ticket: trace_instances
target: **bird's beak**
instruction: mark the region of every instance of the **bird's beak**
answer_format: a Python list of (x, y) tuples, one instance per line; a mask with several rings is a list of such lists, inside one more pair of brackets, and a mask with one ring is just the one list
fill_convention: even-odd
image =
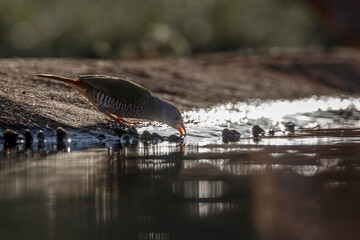
[(179, 136), (184, 137), (186, 136), (186, 131), (184, 126), (182, 125), (176, 125), (177, 130), (179, 131), (181, 135)]

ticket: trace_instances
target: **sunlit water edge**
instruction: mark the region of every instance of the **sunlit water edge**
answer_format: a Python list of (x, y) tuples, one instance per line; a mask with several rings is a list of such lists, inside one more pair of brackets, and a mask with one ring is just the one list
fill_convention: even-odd
[[(226, 128), (233, 129), (241, 133), (240, 144), (284, 145), (301, 144), (305, 145), (318, 144), (326, 144), (340, 142), (359, 142), (358, 135), (339, 138), (339, 136), (303, 136), (296, 130), (303, 129), (332, 129), (336, 128), (355, 129), (360, 128), (360, 97), (343, 96), (337, 97), (331, 96), (313, 97), (291, 100), (282, 99), (276, 100), (267, 100), (251, 99), (241, 102), (220, 104), (204, 109), (187, 110), (182, 113), (187, 131), (187, 135), (182, 145), (189, 146), (202, 146), (212, 144), (222, 144), (222, 130)], [(129, 142), (123, 143), (119, 137), (110, 132), (99, 130), (86, 132), (73, 130), (69, 132), (69, 136), (59, 145), (55, 133), (48, 134), (43, 147), (51, 151), (63, 150), (68, 151), (79, 149), (110, 147), (117, 144), (121, 144), (129, 146), (138, 144), (142, 145), (146, 144), (159, 145), (163, 148), (180, 145), (179, 144), (156, 140), (145, 143), (138, 139), (133, 139)], [(165, 137), (174, 134), (178, 134), (177, 131), (163, 124), (147, 125), (137, 127), (140, 136), (144, 131), (155, 132)], [(254, 142), (252, 135), (252, 129), (253, 125), (259, 125), (265, 132), (266, 137), (260, 138), (261, 142)], [(291, 133), (287, 132), (285, 124), (289, 122), (293, 123), (295, 132)], [(39, 142), (36, 137), (32, 149), (38, 149)], [(271, 137), (267, 134), (270, 129), (274, 130), (275, 136)], [(0, 143), (0, 151), (4, 151), (4, 145)], [(97, 138), (100, 133), (105, 138)]]

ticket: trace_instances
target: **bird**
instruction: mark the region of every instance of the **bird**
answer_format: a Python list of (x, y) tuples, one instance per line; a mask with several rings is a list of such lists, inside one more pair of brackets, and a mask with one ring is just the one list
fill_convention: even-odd
[(136, 119), (144, 121), (156, 121), (164, 123), (176, 129), (180, 132), (180, 136), (184, 138), (186, 136), (186, 132), (181, 113), (179, 111), (175, 106), (162, 100), (155, 96), (154, 96), (152, 92), (136, 83), (126, 79), (103, 75), (82, 75), (78, 76), (74, 79), (66, 77), (49, 74), (35, 74), (35, 76), (45, 78), (61, 81), (71, 86), (81, 94), (87, 98), (97, 109), (113, 121), (119, 124), (123, 124), (129, 127), (138, 124), (125, 119)]

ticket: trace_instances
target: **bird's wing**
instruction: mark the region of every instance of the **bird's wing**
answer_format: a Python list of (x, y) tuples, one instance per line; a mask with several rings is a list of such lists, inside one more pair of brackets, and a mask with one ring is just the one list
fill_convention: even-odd
[(77, 77), (79, 80), (88, 84), (94, 88), (110, 96), (120, 100), (123, 102), (127, 102), (129, 103), (134, 102), (138, 102), (147, 97), (153, 96), (151, 92), (143, 87), (135, 83), (125, 79), (107, 76), (97, 75), (82, 75)]

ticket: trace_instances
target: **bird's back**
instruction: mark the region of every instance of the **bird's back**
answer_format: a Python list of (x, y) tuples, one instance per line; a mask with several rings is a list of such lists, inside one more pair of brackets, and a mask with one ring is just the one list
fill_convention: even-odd
[(86, 75), (84, 76), (78, 76), (79, 81), (86, 83), (90, 86), (86, 94), (87, 96), (95, 106), (102, 104), (110, 113), (123, 118), (144, 119), (148, 119), (152, 114), (154, 99), (152, 93), (148, 90), (137, 84), (128, 80), (113, 77), (97, 75)]
[(125, 79), (107, 76), (99, 75), (83, 75), (78, 77), (79, 80), (88, 84), (95, 89), (104, 93), (124, 103), (137, 103), (142, 101), (147, 98), (152, 96), (152, 93), (150, 91), (135, 83)]

